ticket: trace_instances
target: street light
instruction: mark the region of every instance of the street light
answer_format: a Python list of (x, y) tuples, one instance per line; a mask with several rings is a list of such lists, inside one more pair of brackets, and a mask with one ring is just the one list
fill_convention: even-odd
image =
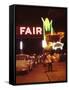
[(20, 51), (22, 55), (23, 45), (23, 41), (20, 41)]

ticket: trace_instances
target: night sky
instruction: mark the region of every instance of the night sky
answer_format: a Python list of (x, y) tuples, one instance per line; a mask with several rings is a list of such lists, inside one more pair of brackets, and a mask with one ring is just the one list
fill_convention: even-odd
[[(59, 8), (55, 7), (57, 8), (51, 7), (41, 7), (27, 6), (16, 6), (16, 15), (15, 13), (16, 17), (16, 27), (21, 25), (24, 26), (30, 26), (30, 27), (34, 26), (38, 26), (42, 27), (42, 23), (41, 18), (42, 16), (45, 20), (46, 17), (48, 17), (50, 21), (52, 19), (53, 21), (53, 25), (55, 33), (56, 32), (60, 31), (64, 31), (65, 32), (65, 36), (64, 40), (65, 46), (66, 48), (67, 42), (67, 9), (65, 8)], [(28, 36), (24, 37), (20, 37), (19, 34), (19, 29), (16, 29), (16, 53), (19, 53), (19, 41), (22, 40), (23, 40), (24, 45), (23, 52), (28, 54), (31, 53), (38, 53), (38, 54), (42, 53), (42, 45), (41, 47), (42, 36), (38, 37), (40, 38), (34, 36), (34, 38), (32, 37), (26, 37)]]

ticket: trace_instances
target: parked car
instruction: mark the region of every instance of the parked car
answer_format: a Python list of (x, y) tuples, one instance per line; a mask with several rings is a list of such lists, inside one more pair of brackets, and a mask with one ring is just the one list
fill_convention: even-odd
[(27, 60), (16, 60), (16, 71), (24, 71), (22, 72), (27, 71), (28, 73), (29, 69), (29, 64)]
[(21, 54), (23, 55), (18, 54), (17, 56), (16, 54), (16, 72), (21, 72), (19, 71), (26, 72), (30, 72), (28, 71), (32, 70), (34, 62), (33, 58), (29, 58), (31, 57), (28, 55)]

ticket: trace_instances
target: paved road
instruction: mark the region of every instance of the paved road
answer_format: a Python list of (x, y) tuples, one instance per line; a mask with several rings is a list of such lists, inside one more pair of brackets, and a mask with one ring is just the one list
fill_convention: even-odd
[(16, 83), (27, 83), (40, 82), (48, 82), (61, 81), (65, 81), (66, 79), (66, 64), (63, 62), (59, 62), (61, 63), (53, 63), (53, 71), (52, 72), (48, 72), (47, 70), (48, 68), (43, 66), (43, 64), (38, 64), (34, 67), (32, 71), (31, 70), (28, 74), (22, 75), (17, 75), (16, 78)]

